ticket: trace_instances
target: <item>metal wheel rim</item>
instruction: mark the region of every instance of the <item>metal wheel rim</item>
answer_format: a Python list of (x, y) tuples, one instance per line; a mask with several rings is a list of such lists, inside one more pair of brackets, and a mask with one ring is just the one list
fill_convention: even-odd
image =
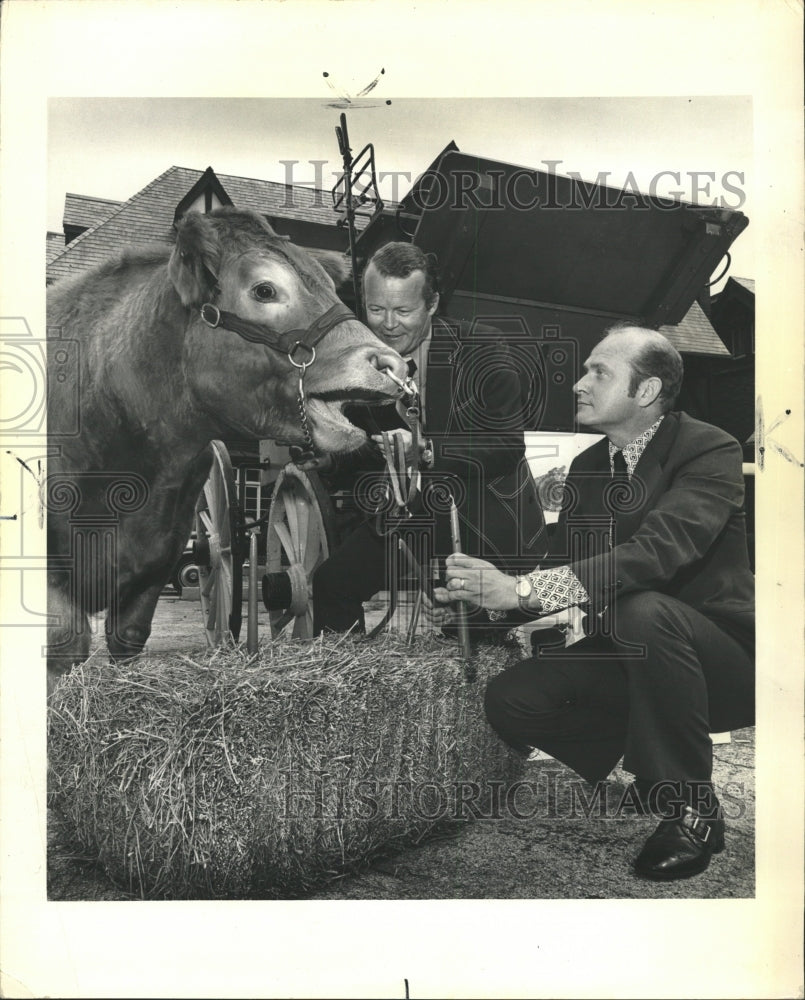
[(210, 565), (199, 565), (199, 593), (206, 637), (209, 646), (218, 647), (231, 639), (238, 641), (242, 614), (242, 561), (239, 550), (239, 514), (235, 478), (226, 445), (219, 441), (213, 441), (211, 471), (196, 504), (195, 527), (198, 536), (207, 538), (210, 554)]

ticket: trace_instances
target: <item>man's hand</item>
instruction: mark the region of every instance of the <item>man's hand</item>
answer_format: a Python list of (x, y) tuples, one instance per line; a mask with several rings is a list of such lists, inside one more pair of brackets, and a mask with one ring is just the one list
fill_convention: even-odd
[(431, 629), (440, 628), (451, 623), (455, 617), (455, 612), (451, 607), (435, 605), (428, 594), (422, 591), (422, 616), (424, 621)]
[(448, 556), (446, 560), (446, 588), (434, 588), (434, 598), (438, 603), (445, 604), (454, 601), (466, 601), (474, 605), (493, 610), (508, 610), (518, 608), (518, 601), (515, 589), (515, 577), (503, 573), (490, 563), (478, 558), (458, 553)]
[[(387, 431), (394, 454), (395, 443), (394, 438), (399, 435), (403, 443), (405, 451), (405, 461), (408, 466), (413, 465), (413, 439), (411, 431), (407, 429), (400, 428)], [(372, 435), (371, 439), (378, 447), (382, 452), (383, 444), (383, 435)], [(420, 456), (425, 448), (425, 441), (420, 438), (419, 445)]]

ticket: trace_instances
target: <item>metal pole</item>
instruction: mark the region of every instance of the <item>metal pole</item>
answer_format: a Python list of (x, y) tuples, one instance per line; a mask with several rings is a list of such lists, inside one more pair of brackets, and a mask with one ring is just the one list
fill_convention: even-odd
[(342, 113), (340, 117), (340, 127), (336, 127), (336, 133), (343, 162), (345, 190), (345, 207), (349, 241), (350, 254), (352, 265), (352, 280), (355, 303), (355, 314), (360, 320), (364, 320), (362, 305), (359, 292), (359, 283), (357, 270), (356, 239), (354, 220), (355, 215), (354, 211), (352, 189), (352, 161), (348, 135), (346, 115)]
[[(465, 663), (465, 673), (467, 680), (471, 681), (475, 679), (476, 672), (471, 663), (472, 656), (466, 612), (466, 602), (455, 600), (454, 604), (460, 650)], [(451, 497), (450, 520), (453, 554), (461, 554), (461, 547), (458, 512), (454, 500)]]
[(247, 652), (252, 655), (257, 653), (258, 647), (257, 617), (258, 613), (258, 555), (257, 530), (252, 530), (249, 535), (249, 586), (247, 624)]

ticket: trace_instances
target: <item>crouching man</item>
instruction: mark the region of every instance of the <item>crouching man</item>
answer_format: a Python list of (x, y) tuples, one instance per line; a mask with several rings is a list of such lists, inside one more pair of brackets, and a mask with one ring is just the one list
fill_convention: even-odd
[(586, 612), (583, 638), (575, 644), (536, 648), (534, 655), (491, 679), (484, 702), (488, 721), (506, 743), (524, 753), (536, 747), (568, 765), (589, 782), (604, 780), (621, 757), (646, 808), (663, 818), (634, 861), (636, 873), (646, 878), (671, 880), (701, 873), (724, 846), (724, 820), (712, 784), (712, 746), (709, 734), (750, 725), (754, 722), (754, 580), (749, 565), (744, 520), (741, 451), (737, 442), (720, 429), (671, 410), (682, 380), (682, 358), (661, 333), (618, 325), (594, 348), (575, 387), (578, 426), (607, 436), (572, 462), (549, 564), (521, 577), (506, 575), (485, 561), (460, 555), (448, 558), (447, 587), (435, 591), (437, 622), (446, 615), (445, 603), (461, 599), (500, 612), (518, 608), (531, 619), (576, 605)]

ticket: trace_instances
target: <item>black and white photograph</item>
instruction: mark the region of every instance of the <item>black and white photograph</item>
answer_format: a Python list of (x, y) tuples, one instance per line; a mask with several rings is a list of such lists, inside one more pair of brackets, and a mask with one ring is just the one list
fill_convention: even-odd
[[(649, 68), (646, 45), (677, 54), (667, 88), (626, 74), (633, 3), (614, 4), (603, 35), (585, 22), (575, 49), (567, 34), (571, 6), (502, 4), (490, 65), (478, 58), (496, 17), (474, 4), (42, 4), (28, 13), (12, 0), (2, 24), (5, 78), (28, 81), (20, 29), (60, 56), (13, 111), (4, 100), (2, 370), (3, 900), (7, 996), (797, 996), (802, 884), (802, 436), (801, 155), (794, 168), (770, 139), (803, 150), (787, 76), (773, 86), (760, 71), (802, 18), (795, 4), (728, 5), (743, 37), (759, 37), (752, 85), (735, 86), (734, 56), (716, 59), (723, 73), (679, 74), (705, 46), (684, 35), (694, 8), (659, 8), (631, 68)], [(460, 11), (461, 30), (426, 80), (419, 64)], [(514, 28), (518, 15), (540, 41), (532, 53)], [(117, 64), (103, 44), (131, 33)], [(276, 64), (260, 63), (260, 31)], [(541, 61), (556, 72), (535, 83)]]

